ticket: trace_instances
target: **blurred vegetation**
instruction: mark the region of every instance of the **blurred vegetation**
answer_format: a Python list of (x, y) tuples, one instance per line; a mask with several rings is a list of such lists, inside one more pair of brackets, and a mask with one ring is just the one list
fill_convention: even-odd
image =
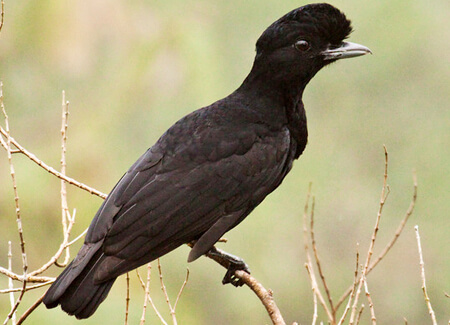
[[(340, 62), (320, 72), (308, 86), (304, 97), (309, 123), (309, 145), (280, 188), (266, 199), (238, 228), (226, 235), (230, 242), (220, 246), (244, 258), (258, 280), (274, 291), (276, 300), (287, 322), (309, 323), (312, 315), (312, 293), (305, 269), (301, 219), (308, 183), (312, 181), (316, 204), (316, 238), (325, 273), (336, 301), (352, 281), (356, 243), (360, 242), (360, 252), (366, 252), (377, 211), (384, 167), (383, 144), (387, 146), (390, 156), (390, 196), (386, 205), (375, 251), (375, 255), (392, 236), (412, 197), (412, 169), (417, 171), (419, 186), (419, 196), (416, 209), (396, 246), (368, 278), (379, 324), (400, 324), (405, 316), (412, 325), (430, 323), (422, 293), (418, 257), (413, 226), (418, 223), (421, 233), (429, 294), (438, 319), (443, 323), (450, 318), (450, 299), (444, 297), (444, 291), (450, 292), (450, 127), (450, 28), (450, 4), (445, 0), (362, 1), (330, 1), (352, 19), (355, 30), (350, 39), (371, 48), (374, 55)], [(299, 1), (219, 1), (191, 0), (143, 1), (6, 0), (5, 24), (0, 35), (0, 74), (13, 137), (51, 166), (58, 167), (60, 151), (60, 102), (63, 88), (70, 103), (67, 163), (69, 176), (107, 193), (123, 173), (167, 128), (184, 115), (225, 96), (238, 87), (250, 69), (254, 56), (254, 43), (266, 27), (288, 11), (306, 3)], [(209, 260), (203, 258), (189, 266), (192, 275), (177, 310), (179, 324), (264, 324), (270, 321), (256, 297), (247, 289), (220, 285), (224, 270)], [(61, 242), (59, 181), (23, 157), (14, 156), (30, 268), (35, 268), (52, 255)], [(14, 269), (20, 273), (21, 264), (12, 190), (6, 155), (0, 152), (0, 265), (7, 266), (7, 240), (13, 241)], [(125, 280), (122, 276), (95, 315), (81, 324), (123, 323), (125, 308)], [(69, 186), (68, 196), (70, 209), (77, 208), (77, 221), (72, 234), (78, 235), (89, 223), (102, 200)], [(184, 279), (188, 247), (182, 247), (162, 259), (166, 284), (173, 298)], [(57, 309), (40, 308), (27, 319), (27, 324), (80, 324)], [(130, 323), (137, 323), (141, 315), (143, 296), (136, 277), (132, 275)], [(170, 319), (156, 276), (151, 285), (152, 295), (166, 318)], [(26, 295), (21, 312), (45, 291), (40, 289)], [(1, 316), (9, 309), (8, 295), (0, 297)], [(152, 310), (148, 309), (147, 323), (158, 324)], [(0, 276), (0, 288), (7, 288), (7, 278)], [(48, 275), (56, 275), (61, 271), (53, 267)], [(366, 309), (364, 323), (369, 323), (369, 313)]]

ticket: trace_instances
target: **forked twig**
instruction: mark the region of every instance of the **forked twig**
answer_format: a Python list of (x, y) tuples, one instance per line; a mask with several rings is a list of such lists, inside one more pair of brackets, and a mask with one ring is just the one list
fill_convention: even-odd
[[(148, 292), (146, 292), (147, 297), (148, 295), (148, 300), (160, 321), (165, 325), (169, 325), (167, 323), (161, 315), (157, 308)], [(136, 273), (142, 288), (143, 288), (145, 292), (146, 289), (146, 286), (143, 280), (138, 271), (138, 269), (136, 269)], [(147, 269), (151, 268), (150, 262), (147, 267), (149, 268)]]
[[(371, 264), (367, 270), (366, 277), (370, 273), (379, 262), (387, 255), (390, 250), (394, 245), (402, 232), (406, 223), (413, 212), (417, 198), (417, 189), (418, 189), (416, 173), (414, 171), (413, 176), (413, 182), (414, 186), (412, 199), (409, 206), (394, 235), (394, 236), (391, 240), (385, 247), (375, 261)], [(340, 306), (350, 294), (352, 290), (352, 286), (350, 286), (339, 299), (335, 306), (336, 312)]]
[(389, 187), (387, 183), (388, 173), (388, 153), (385, 145), (384, 147), (385, 159), (385, 165), (383, 183), (380, 201), (375, 224), (371, 239), (365, 263), (363, 267), (356, 294), (353, 304), (352, 311), (350, 318), (350, 324), (354, 324), (356, 315), (356, 309), (363, 284), (364, 284), (370, 263), (378, 231), (384, 205), (389, 194)]

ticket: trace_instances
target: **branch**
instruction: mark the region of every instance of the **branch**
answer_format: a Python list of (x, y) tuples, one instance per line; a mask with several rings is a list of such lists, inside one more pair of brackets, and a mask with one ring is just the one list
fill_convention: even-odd
[[(12, 181), (14, 195), (17, 227), (19, 235), (21, 250), (22, 258), (23, 280), (23, 285), (18, 298), (17, 297), (16, 303), (12, 307), (10, 312), (5, 319), (4, 324), (6, 324), (13, 316), (15, 312), (22, 300), (23, 296), (25, 292), (27, 279), (27, 271), (28, 267), (27, 258), (25, 247), (25, 243), (24, 239), (20, 206), (19, 201), (19, 197), (16, 180), (14, 167), (12, 159), (12, 153), (10, 132), (8, 116), (5, 109), (3, 101), (3, 85), (0, 81), (0, 107), (3, 113), (5, 121), (6, 137), (6, 148), (10, 169), (10, 173)], [(4, 145), (4, 142), (1, 143)]]
[(263, 287), (255, 278), (246, 272), (241, 270), (237, 270), (239, 271), (235, 271), (235, 276), (242, 280), (257, 296), (260, 300), (266, 309), (274, 325), (284, 325), (286, 324), (282, 316), (280, 311), (275, 302), (273, 298), (273, 294), (272, 290), (268, 290)]
[[(108, 196), (107, 195), (89, 186), (77, 181), (74, 179), (69, 177), (62, 174), (39, 159), (32, 153), (27, 150), (22, 146), (12, 137), (10, 137), (11, 143), (19, 150), (15, 152), (24, 154), (28, 158), (42, 168), (51, 174), (65, 181), (70, 184), (82, 189), (92, 194), (104, 199)], [(7, 133), (0, 125), (0, 133), (6, 138), (8, 137)], [(4, 146), (2, 141), (3, 148)]]
[[(381, 260), (387, 255), (390, 250), (394, 245), (401, 234), (409, 218), (412, 214), (414, 210), (415, 205), (417, 198), (417, 189), (418, 191), (417, 178), (415, 172), (413, 172), (413, 182), (414, 186), (412, 199), (410, 204), (394, 235), (394, 236), (391, 240), (385, 247), (376, 260), (371, 264), (367, 270), (366, 277), (370, 273)], [(340, 298), (336, 304), (335, 309), (338, 310), (340, 306), (350, 294), (352, 290), (352, 286), (349, 287)]]
[(422, 252), (419, 230), (419, 229), (417, 225), (413, 228), (415, 229), (418, 248), (420, 264), (422, 283), (422, 289), (426, 304), (432, 321), (433, 325), (437, 325), (437, 323), (434, 311), (432, 307), (430, 299), (427, 292), (426, 283), (425, 273), (424, 262)]
[(315, 259), (318, 271), (322, 281), (323, 286), (325, 290), (328, 300), (333, 316), (333, 320), (335, 320), (335, 309), (333, 305), (333, 300), (324, 275), (317, 250), (314, 232), (314, 212), (315, 200), (313, 196), (313, 198), (312, 207), (310, 221), (310, 233), (312, 246)]
[(0, 17), (1, 15), (0, 22), (0, 33), (4, 24), (4, 2), (5, 1), (1, 0), (1, 12)]
[[(145, 293), (146, 296), (151, 305), (159, 319), (164, 325), (168, 325), (167, 323), (161, 315), (154, 303), (148, 291), (146, 291), (146, 286), (143, 280), (138, 271), (138, 269), (136, 269), (136, 272), (140, 283), (142, 288), (144, 289)], [(152, 264), (148, 263), (147, 268), (148, 272), (147, 274), (147, 278), (151, 277), (150, 276), (151, 265)]]
[[(286, 324), (282, 316), (280, 311), (273, 298), (273, 292), (264, 288), (255, 278), (246, 272), (241, 270), (234, 271), (234, 276), (238, 278), (254, 292), (260, 300), (263, 305), (267, 311), (274, 325), (284, 325)], [(216, 255), (210, 254), (205, 254), (206, 256), (225, 268), (228, 269), (230, 262), (227, 260)], [(187, 245), (191, 246), (191, 243)]]

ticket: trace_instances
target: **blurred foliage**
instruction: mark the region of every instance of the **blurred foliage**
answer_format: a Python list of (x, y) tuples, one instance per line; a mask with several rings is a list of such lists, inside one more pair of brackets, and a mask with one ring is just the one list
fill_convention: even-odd
[[(384, 211), (375, 255), (391, 237), (408, 206), (412, 195), (412, 169), (416, 170), (419, 183), (419, 197), (415, 212), (393, 251), (368, 277), (377, 318), (380, 324), (402, 323), (404, 315), (412, 324), (427, 324), (429, 320), (422, 293), (417, 251), (413, 226), (418, 223), (421, 232), (429, 294), (438, 319), (445, 323), (450, 317), (450, 300), (444, 297), (444, 291), (450, 292), (450, 189), (450, 88), (450, 28), (450, 4), (445, 0), (363, 1), (331, 1), (352, 19), (355, 30), (350, 39), (370, 47), (374, 55), (336, 63), (319, 73), (307, 88), (304, 98), (308, 116), (310, 134), (308, 147), (280, 188), (266, 199), (242, 225), (228, 234), (229, 243), (220, 246), (246, 259), (257, 279), (272, 290), (287, 322), (308, 323), (312, 315), (312, 294), (305, 269), (301, 219), (308, 183), (312, 181), (316, 204), (316, 236), (323, 267), (336, 301), (352, 280), (356, 242), (360, 242), (360, 251), (365, 253), (376, 217), (384, 167), (383, 143), (390, 153), (389, 178), (391, 193)], [(267, 26), (286, 12), (305, 3), (296, 1), (219, 1), (191, 0), (143, 1), (6, 0), (5, 24), (0, 36), (0, 73), (13, 136), (44, 161), (57, 168), (59, 163), (61, 90), (65, 90), (70, 103), (67, 162), (68, 175), (107, 193), (126, 169), (171, 125), (182, 116), (227, 95), (240, 85), (251, 67), (256, 39)], [(262, 306), (249, 290), (220, 285), (224, 270), (203, 257), (189, 266), (191, 277), (177, 312), (179, 324), (261, 324), (269, 321)], [(60, 221), (59, 182), (23, 157), (14, 156), (29, 262), (32, 269), (53, 255), (61, 240)], [(14, 269), (20, 273), (20, 250), (14, 213), (14, 203), (6, 155), (0, 154), (0, 265), (7, 266), (7, 241), (12, 240), (15, 258)], [(125, 308), (125, 280), (122, 276), (95, 315), (82, 324), (123, 323)], [(72, 234), (77, 235), (88, 225), (101, 200), (69, 186), (69, 206), (77, 209), (77, 221)], [(174, 299), (185, 275), (187, 247), (182, 247), (162, 259), (166, 283)], [(26, 324), (80, 324), (59, 309), (48, 310), (40, 306)], [(132, 275), (130, 323), (137, 323), (141, 315), (143, 296), (136, 277)], [(155, 275), (151, 287), (152, 295), (166, 318), (170, 319)], [(44, 292), (40, 289), (26, 295), (20, 312)], [(9, 308), (9, 298), (0, 295), (1, 315)], [(152, 310), (147, 309), (148, 323), (158, 323)], [(5, 289), (8, 280), (1, 275), (0, 286)], [(48, 275), (57, 275), (60, 271), (53, 267)], [(363, 323), (370, 321), (367, 309)]]

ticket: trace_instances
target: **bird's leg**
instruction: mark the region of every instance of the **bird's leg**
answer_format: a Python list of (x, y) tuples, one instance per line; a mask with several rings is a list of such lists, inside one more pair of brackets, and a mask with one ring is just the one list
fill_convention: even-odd
[(214, 245), (205, 255), (210, 258), (214, 260), (220, 264), (227, 269), (227, 271), (222, 281), (223, 284), (231, 283), (233, 286), (238, 287), (242, 286), (244, 283), (242, 280), (235, 276), (235, 271), (242, 270), (250, 274), (250, 270), (248, 266), (242, 258), (235, 256), (217, 248)]

